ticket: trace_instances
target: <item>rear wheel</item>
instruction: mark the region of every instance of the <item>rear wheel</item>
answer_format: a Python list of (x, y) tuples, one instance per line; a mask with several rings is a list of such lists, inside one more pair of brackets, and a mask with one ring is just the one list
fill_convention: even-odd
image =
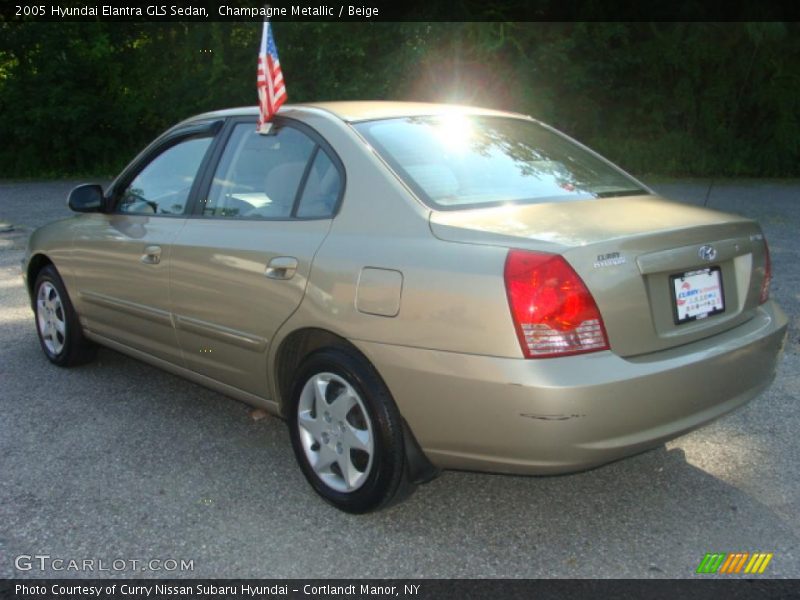
[(293, 447), (300, 467), (311, 485), (323, 498), (341, 510), (354, 513), (368, 512), (399, 499), (409, 487), (406, 476), (402, 419), (386, 386), (369, 363), (353, 352), (337, 348), (318, 351), (305, 360), (298, 370), (294, 385), (289, 423)]
[(86, 363), (95, 357), (95, 346), (84, 337), (79, 321), (62, 281), (55, 267), (48, 265), (39, 272), (34, 285), (35, 299), (35, 315), (38, 335), (41, 347), (48, 359), (56, 365), (67, 367)]

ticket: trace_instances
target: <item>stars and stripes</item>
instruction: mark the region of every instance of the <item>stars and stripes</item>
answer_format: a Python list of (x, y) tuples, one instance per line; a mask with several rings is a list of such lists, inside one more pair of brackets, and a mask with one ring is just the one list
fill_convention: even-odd
[(287, 96), (277, 50), (269, 21), (264, 21), (261, 45), (258, 59), (257, 82), (257, 87), (259, 98), (259, 112), (258, 131), (265, 134), (269, 129), (268, 123), (277, 110), (285, 101)]

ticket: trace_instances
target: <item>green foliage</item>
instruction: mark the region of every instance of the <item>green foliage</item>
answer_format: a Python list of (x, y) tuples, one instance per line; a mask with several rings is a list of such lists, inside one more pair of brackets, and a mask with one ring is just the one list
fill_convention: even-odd
[[(298, 23), (280, 22), (273, 24), (291, 102), (350, 99), (398, 99), (476, 104), (531, 114), (577, 137), (629, 170), (641, 174), (712, 176), (800, 176), (800, 23)], [(0, 177), (114, 173), (161, 130), (192, 114), (224, 107), (255, 104), (255, 64), (261, 29), (259, 23), (0, 23)], [(499, 16), (512, 5), (494, 1)]]

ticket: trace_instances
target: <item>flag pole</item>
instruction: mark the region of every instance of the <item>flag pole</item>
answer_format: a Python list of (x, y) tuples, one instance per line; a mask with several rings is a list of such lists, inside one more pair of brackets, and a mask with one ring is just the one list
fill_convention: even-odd
[(271, 11), (268, 3), (264, 15), (265, 17), (262, 30), (261, 46), (259, 50), (259, 56), (257, 76), (257, 88), (259, 95), (259, 117), (257, 131), (263, 134), (268, 134), (271, 129), (270, 123), (273, 117), (287, 98), (286, 89), (277, 48), (271, 28), (269, 17)]
[[(258, 133), (262, 135), (269, 135), (272, 128), (272, 122), (268, 121), (263, 123), (261, 121), (261, 116), (259, 116), (259, 120), (257, 128)], [(265, 11), (262, 29), (262, 45), (263, 41), (264, 29), (269, 25), (269, 14), (271, 5), (267, 3), (264, 5)], [(261, 92), (259, 92), (259, 103), (260, 105), (263, 101), (261, 97)], [(266, 69), (267, 65), (262, 63), (262, 69)], [(263, 109), (259, 107), (260, 114), (263, 114)]]

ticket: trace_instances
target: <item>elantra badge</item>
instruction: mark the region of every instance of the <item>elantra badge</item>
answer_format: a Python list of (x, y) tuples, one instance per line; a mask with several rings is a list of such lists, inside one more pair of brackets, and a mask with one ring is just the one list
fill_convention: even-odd
[(699, 257), (704, 260), (708, 261), (712, 261), (716, 259), (717, 255), (717, 250), (713, 246), (709, 245), (704, 245), (699, 248), (698, 253)]

